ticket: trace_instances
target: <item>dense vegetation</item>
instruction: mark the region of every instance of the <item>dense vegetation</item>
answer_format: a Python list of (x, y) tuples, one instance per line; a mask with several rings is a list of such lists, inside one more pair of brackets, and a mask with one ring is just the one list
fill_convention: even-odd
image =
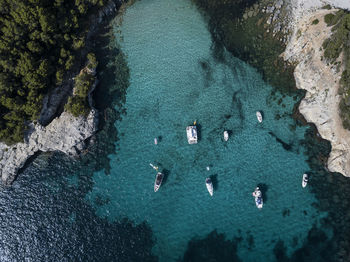
[(88, 95), (91, 88), (95, 81), (96, 81), (95, 72), (97, 65), (97, 61), (95, 56), (92, 52), (87, 55), (88, 61), (87, 65), (74, 80), (74, 91), (72, 96), (68, 98), (68, 102), (65, 106), (65, 109), (76, 117), (81, 115), (85, 116), (90, 112), (90, 107), (88, 101)]
[(84, 47), (88, 22), (88, 14), (93, 11), (95, 7), (102, 6), (106, 0), (0, 0), (0, 140), (9, 143), (23, 141), (23, 134), (27, 121), (37, 119), (41, 109), (43, 96), (52, 87), (62, 84), (65, 74), (69, 70), (77, 63), (80, 49)]
[(325, 40), (323, 44), (324, 52), (324, 56), (328, 63), (337, 65), (339, 69), (342, 63), (336, 60), (342, 55), (342, 61), (344, 68), (340, 81), (341, 87), (338, 92), (343, 96), (340, 103), (340, 112), (344, 127), (350, 130), (350, 13), (342, 10), (341, 10), (333, 14), (327, 14), (324, 18), (328, 26), (333, 26), (332, 31), (332, 37)]

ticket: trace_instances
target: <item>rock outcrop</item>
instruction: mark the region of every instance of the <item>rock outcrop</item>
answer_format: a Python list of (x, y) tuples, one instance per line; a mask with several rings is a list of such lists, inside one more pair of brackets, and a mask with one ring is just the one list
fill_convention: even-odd
[(5, 184), (11, 184), (15, 178), (17, 173), (24, 165), (29, 157), (34, 155), (36, 152), (59, 151), (71, 155), (77, 155), (80, 151), (84, 149), (84, 141), (96, 132), (98, 121), (97, 112), (92, 109), (87, 118), (83, 117), (75, 117), (67, 112), (63, 112), (60, 117), (54, 119), (49, 125), (45, 127), (39, 124), (32, 124), (28, 132), (28, 135), (24, 143), (18, 143), (12, 146), (8, 146), (2, 143), (0, 145), (0, 171), (2, 182)]
[[(305, 97), (301, 102), (299, 108), (300, 113), (303, 114), (306, 120), (315, 124), (320, 135), (325, 139), (330, 141), (332, 149), (328, 159), (328, 169), (332, 172), (338, 172), (350, 177), (350, 131), (343, 128), (341, 119), (339, 113), (339, 107), (340, 97), (338, 94), (339, 82), (342, 70), (338, 70), (333, 66), (329, 65), (322, 59), (323, 55), (322, 42), (331, 36), (331, 28), (324, 23), (324, 15), (330, 12), (336, 11), (336, 9), (330, 10), (319, 9), (303, 17), (300, 17), (295, 24), (294, 32), (283, 55), (286, 60), (298, 64), (295, 69), (294, 76), (295, 76), (297, 88), (307, 90)], [(320, 20), (318, 24), (311, 24), (316, 19)]]
[[(89, 91), (89, 103), (92, 109), (87, 117), (76, 117), (65, 111), (55, 118), (64, 104), (68, 96), (72, 93), (73, 83), (72, 77), (78, 73), (80, 69), (78, 67), (77, 72), (71, 72), (69, 78), (63, 86), (53, 89), (46, 97), (43, 102), (43, 108), (39, 119), (39, 123), (31, 123), (27, 132), (24, 142), (9, 146), (0, 142), (0, 176), (3, 183), (7, 185), (13, 182), (18, 172), (25, 164), (27, 160), (37, 152), (60, 151), (69, 155), (75, 156), (85, 149), (85, 140), (92, 136), (97, 130), (98, 126), (98, 112), (92, 106), (92, 101), (91, 94), (97, 83), (97, 79)], [(90, 38), (96, 30), (97, 26), (102, 22), (104, 17), (111, 15), (115, 12), (120, 5), (120, 1), (116, 0), (110, 0), (97, 14), (90, 18), (91, 26), (87, 36), (87, 44)], [(83, 57), (88, 50), (83, 50)]]

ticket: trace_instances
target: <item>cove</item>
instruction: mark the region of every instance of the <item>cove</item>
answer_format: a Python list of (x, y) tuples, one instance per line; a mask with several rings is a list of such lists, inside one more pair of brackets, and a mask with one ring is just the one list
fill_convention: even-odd
[[(308, 188), (301, 188), (301, 175), (309, 170), (302, 141), (307, 128), (297, 126), (291, 115), (295, 101), (290, 97), (280, 94), (262, 80), (261, 75), (253, 68), (223, 50), (215, 49), (205, 20), (190, 1), (152, 0), (138, 1), (126, 10), (121, 25), (115, 25), (115, 34), (127, 61), (130, 72), (130, 85), (127, 90), (124, 115), (115, 123), (119, 136), (116, 145), (116, 153), (109, 156), (111, 169), (95, 172), (93, 176), (93, 188), (86, 198), (94, 207), (98, 216), (115, 222), (126, 217), (139, 224), (145, 222), (152, 229), (155, 240), (154, 253), (162, 261), (175, 261), (182, 258), (190, 240), (205, 237), (215, 230), (236, 243), (238, 257), (243, 261), (250, 261), (262, 256), (268, 261), (275, 261), (274, 247), (282, 240), (289, 254), (300, 248), (312, 226), (318, 226), (325, 214), (316, 208), (318, 201)], [(200, 126), (200, 142), (196, 145), (188, 145), (185, 130), (195, 119)], [(155, 173), (148, 163), (158, 164), (167, 176), (157, 194), (153, 192)], [(263, 189), (265, 204), (262, 210), (257, 210), (251, 193), (258, 184)], [(214, 197), (210, 197), (205, 186), (205, 179), (210, 175), (215, 183)], [(264, 123), (258, 123), (255, 114), (256, 110), (263, 111)], [(227, 143), (223, 141), (223, 130), (229, 130), (231, 135)], [(160, 137), (158, 145), (153, 144), (154, 137)], [(96, 205), (98, 199), (104, 203)]]

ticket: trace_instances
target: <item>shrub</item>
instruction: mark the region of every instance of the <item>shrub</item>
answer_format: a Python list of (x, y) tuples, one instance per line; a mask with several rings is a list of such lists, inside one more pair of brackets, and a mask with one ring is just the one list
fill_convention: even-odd
[(332, 9), (331, 5), (329, 4), (326, 5), (321, 8), (323, 9), (327, 9), (328, 10)]
[(330, 26), (334, 17), (335, 17), (335, 15), (330, 13), (331, 14), (328, 14), (324, 16), (324, 20), (328, 27), (329, 26)]
[(320, 20), (316, 19), (312, 21), (312, 24), (315, 25), (319, 23), (319, 21)]

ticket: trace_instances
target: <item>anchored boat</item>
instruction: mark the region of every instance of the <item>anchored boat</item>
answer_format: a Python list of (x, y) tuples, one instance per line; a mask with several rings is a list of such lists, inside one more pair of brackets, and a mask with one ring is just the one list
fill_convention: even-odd
[(228, 131), (224, 131), (224, 140), (227, 141), (228, 141), (229, 137)]
[(259, 111), (257, 111), (256, 114), (257, 118), (260, 123), (263, 121), (262, 113)]
[(155, 182), (154, 185), (154, 192), (157, 192), (161, 185), (164, 177), (164, 174), (160, 172), (158, 172), (156, 176)]
[(157, 171), (157, 173), (154, 185), (154, 192), (157, 192), (161, 185), (164, 177), (164, 174), (160, 172), (158, 172), (159, 168), (151, 163), (150, 162), (150, 166)]
[(193, 126), (188, 126), (186, 127), (187, 139), (189, 144), (196, 144), (198, 141), (197, 132), (197, 128), (195, 124), (197, 122), (195, 122)]
[(308, 181), (308, 175), (307, 174), (303, 174), (302, 182), (302, 186), (304, 189), (307, 185)]
[(254, 196), (256, 205), (258, 209), (261, 209), (263, 207), (263, 203), (262, 194), (259, 188), (260, 187), (256, 187), (255, 191), (251, 194)]
[(211, 196), (213, 196), (213, 186), (212, 182), (210, 178), (206, 178), (206, 186), (208, 191)]
[(158, 139), (156, 138), (154, 138), (154, 144), (157, 145), (158, 143)]

